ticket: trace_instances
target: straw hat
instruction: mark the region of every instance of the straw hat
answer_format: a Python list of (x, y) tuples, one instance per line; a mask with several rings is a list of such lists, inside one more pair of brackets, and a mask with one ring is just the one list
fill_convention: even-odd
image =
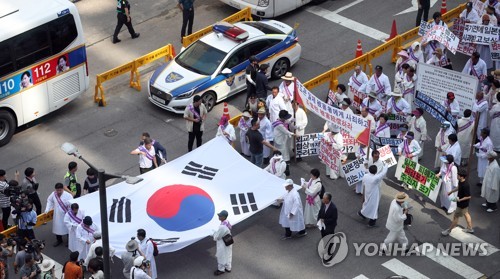
[(248, 111), (244, 111), (242, 114), (242, 117), (246, 117), (251, 118), (252, 117), (250, 113)]
[(264, 107), (260, 107), (262, 108), (259, 108), (258, 113), (259, 114), (266, 114), (266, 109)]
[(126, 245), (126, 250), (129, 252), (133, 252), (137, 250), (138, 249), (138, 245), (137, 241), (136, 241), (132, 239), (133, 240), (128, 241)]
[(281, 79), (291, 81), (293, 81), (295, 77), (293, 76), (291, 72), (287, 72), (284, 76), (281, 77)]
[(388, 95), (390, 95), (394, 97), (402, 97), (402, 93), (400, 92), (393, 92)]
[(397, 202), (404, 202), (408, 197), (408, 195), (407, 194), (403, 192), (400, 192), (396, 194), (395, 198)]
[(41, 271), (44, 272), (51, 270), (55, 265), (54, 261), (50, 259), (44, 259), (40, 267)]

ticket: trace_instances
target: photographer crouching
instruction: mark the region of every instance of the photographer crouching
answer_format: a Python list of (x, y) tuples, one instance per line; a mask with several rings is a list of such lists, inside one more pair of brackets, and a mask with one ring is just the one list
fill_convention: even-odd
[(11, 202), (12, 206), (15, 208), (12, 213), (16, 215), (16, 218), (15, 218), (18, 229), (17, 233), (20, 238), (26, 238), (29, 240), (35, 239), (35, 234), (33, 229), (36, 224), (37, 220), (37, 215), (33, 208), (33, 202), (26, 197), (25, 193), (20, 194), (22, 195), (17, 196), (17, 199), (12, 199)]
[(138, 256), (134, 261), (134, 265), (131, 269), (130, 274), (130, 278), (137, 279), (151, 279), (150, 273), (151, 275), (150, 266), (150, 261), (146, 260), (143, 256)]

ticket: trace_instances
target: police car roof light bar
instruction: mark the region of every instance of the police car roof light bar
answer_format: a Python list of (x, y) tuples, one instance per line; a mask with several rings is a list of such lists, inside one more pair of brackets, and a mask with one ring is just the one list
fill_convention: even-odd
[(241, 41), (245, 40), (249, 37), (249, 33), (243, 29), (233, 25), (227, 22), (218, 22), (214, 24), (212, 28), (214, 32), (223, 34), (226, 37), (232, 40), (237, 41)]

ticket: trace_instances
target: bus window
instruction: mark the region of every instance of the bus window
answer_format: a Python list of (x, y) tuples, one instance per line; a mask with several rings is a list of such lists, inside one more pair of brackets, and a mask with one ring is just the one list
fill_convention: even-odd
[(14, 71), (14, 65), (12, 62), (10, 49), (8, 43), (4, 42), (0, 42), (0, 77), (1, 77), (10, 73)]
[(51, 55), (49, 39), (45, 26), (41, 26), (25, 32), (21, 35), (17, 36), (14, 40), (13, 46), (15, 51), (16, 63), (17, 68), (23, 68), (33, 64)]
[(76, 26), (73, 15), (69, 14), (50, 22), (49, 27), (50, 36), (52, 43), (52, 53), (58, 53), (62, 51), (66, 48), (77, 38), (78, 34)]

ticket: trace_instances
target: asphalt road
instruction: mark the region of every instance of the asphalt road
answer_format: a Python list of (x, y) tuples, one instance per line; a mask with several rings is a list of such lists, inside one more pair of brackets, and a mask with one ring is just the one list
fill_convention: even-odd
[[(182, 117), (159, 109), (147, 100), (146, 91), (138, 92), (126, 86), (127, 76), (105, 83), (108, 107), (98, 107), (92, 102), (94, 78), (88, 91), (66, 107), (19, 130), (9, 145), (0, 148), (0, 168), (8, 170), (8, 177), (12, 177), (15, 170), (23, 171), (28, 166), (35, 167), (41, 187), (41, 199), (45, 200), (56, 182), (61, 181), (70, 158), (58, 148), (64, 142), (72, 142), (88, 160), (109, 172), (138, 175), (136, 156), (130, 156), (129, 152), (136, 147), (141, 133), (147, 130), (167, 148), (169, 161), (186, 153), (187, 135)], [(356, 256), (352, 248), (345, 260), (334, 267), (326, 268), (321, 263), (316, 250), (321, 234), (313, 228), (305, 238), (280, 241), (282, 229), (278, 223), (279, 209), (268, 208), (234, 227), (235, 243), (233, 250), (233, 273), (223, 275), (228, 278), (355, 278), (385, 278), (398, 273), (401, 269), (387, 268), (393, 266), (401, 268), (401, 262), (429, 278), (472, 278), (470, 274), (483, 274), (492, 278), (500, 278), (500, 252), (485, 257), (456, 257), (457, 261), (446, 267), (427, 257), (407, 257), (403, 258)], [(405, 31), (414, 26), (415, 11), (393, 16), (412, 6), (411, 1), (367, 0), (363, 1), (335, 0), (315, 6), (311, 5), (277, 18), (290, 25), (299, 24), (299, 39), (303, 49), (302, 60), (291, 70), (303, 82), (333, 67), (338, 66), (354, 56), (357, 40), (361, 38), (364, 51), (377, 47), (381, 42), (375, 38), (378, 33), (362, 34), (360, 25), (370, 26), (381, 33), (390, 33), (392, 18), (396, 19), (398, 31)], [(83, 22), (88, 44), (89, 71), (92, 77), (99, 73), (117, 66), (169, 43), (180, 49), (179, 34), (182, 17), (172, 0), (132, 2), (132, 16), (136, 31), (142, 33), (139, 39), (132, 41), (124, 28), (120, 36), (122, 43), (114, 45), (110, 41), (116, 20), (113, 1), (84, 0), (77, 3)], [(370, 242), (381, 243), (386, 235), (385, 223), (390, 203), (395, 193), (403, 189), (391, 181), (395, 173), (391, 169), (383, 187), (377, 228), (368, 228), (356, 214), (361, 206), (361, 198), (353, 193), (344, 180), (333, 181), (322, 175), (324, 182), (339, 210), (337, 231), (346, 233), (350, 247), (355, 243)], [(160, 278), (210, 278), (216, 267), (215, 248), (212, 239), (207, 238), (175, 253), (163, 254), (156, 258)], [(449, 226), (451, 218), (437, 206), (426, 200), (420, 200), (414, 191), (409, 193), (413, 200), (414, 225), (406, 232), (411, 243), (428, 242), (434, 244), (460, 241), (451, 237), (441, 237), (440, 232)], [(479, 189), (473, 185), (470, 209), (477, 237), (496, 247), (500, 247), (499, 213), (488, 214), (482, 210)], [(216, 1), (196, 0), (195, 31), (235, 12), (232, 8)], [(69, 253), (65, 247), (52, 248), (51, 224), (36, 229), (37, 237), (47, 241), (46, 254), (63, 264)], [(298, 182), (300, 177), (306, 177), (311, 168), (319, 168), (324, 174), (324, 167), (317, 158), (305, 158), (302, 162), (291, 165), (291, 178)], [(222, 113), (222, 106), (218, 105), (209, 115), (204, 139), (208, 140), (216, 134), (216, 124)], [(313, 12), (318, 11), (337, 11), (335, 18), (347, 18), (357, 23), (352, 25), (331, 21)], [(237, 115), (244, 103), (242, 95), (229, 99), (230, 115)], [(310, 113), (306, 132), (319, 132), (324, 122)], [(394, 65), (384, 56), (373, 62), (384, 66), (389, 77), (393, 77)], [(422, 165), (431, 165), (434, 158), (434, 149), (427, 146)], [(120, 259), (115, 259), (112, 272), (114, 278), (122, 278)], [(426, 117), (430, 136), (437, 134), (437, 121)], [(458, 55), (451, 58), (457, 70), (465, 64), (465, 57)], [(143, 85), (148, 77), (159, 62), (143, 69)], [(78, 178), (84, 179), (86, 166), (79, 161)], [(313, 91), (323, 100), (327, 92), (321, 87)], [(476, 184), (476, 170), (472, 167), (471, 184)], [(478, 272), (467, 274), (464, 264)], [(448, 10), (459, 4), (448, 2)], [(439, 10), (440, 2), (430, 12)], [(340, 82), (347, 83), (347, 77), (342, 77)], [(129, 233), (134, 236), (135, 228)]]

